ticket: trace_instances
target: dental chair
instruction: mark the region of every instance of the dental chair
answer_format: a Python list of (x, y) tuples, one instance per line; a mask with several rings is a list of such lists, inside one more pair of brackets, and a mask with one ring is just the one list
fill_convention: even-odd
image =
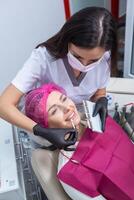
[(35, 149), (32, 153), (31, 161), (32, 167), (34, 171), (36, 176), (42, 187), (42, 188), (46, 195), (48, 199), (49, 200), (71, 200), (62, 187), (56, 176), (58, 160), (58, 155), (59, 151), (58, 150), (52, 151), (41, 149)]
[[(71, 198), (66, 194), (58, 180), (56, 176), (58, 159), (58, 150), (54, 151), (52, 151), (41, 149), (37, 149), (32, 152), (31, 164), (36, 176), (42, 187), (48, 199), (49, 200), (71, 200)], [(118, 78), (111, 78), (109, 85), (107, 89), (107, 92), (110, 97), (111, 104), (110, 105), (110, 109), (114, 109), (114, 105), (117, 101), (121, 107), (122, 106), (127, 103), (134, 102), (134, 79)]]

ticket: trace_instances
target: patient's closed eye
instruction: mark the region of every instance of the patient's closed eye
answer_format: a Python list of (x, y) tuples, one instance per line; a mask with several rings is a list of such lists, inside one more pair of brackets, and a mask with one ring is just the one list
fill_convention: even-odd
[(56, 113), (57, 109), (56, 107), (51, 113), (51, 115), (54, 115)]
[(67, 95), (66, 97), (63, 93), (60, 97), (60, 101), (63, 102), (65, 102), (67, 98)]
[(48, 112), (51, 114), (49, 115), (54, 115), (57, 111), (58, 108), (56, 104), (52, 105), (48, 110)]
[(63, 102), (65, 102), (67, 98), (65, 95), (62, 101)]

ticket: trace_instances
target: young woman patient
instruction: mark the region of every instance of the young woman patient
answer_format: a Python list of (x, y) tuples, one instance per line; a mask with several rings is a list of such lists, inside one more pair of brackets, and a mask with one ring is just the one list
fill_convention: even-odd
[[(76, 127), (78, 134), (78, 139), (75, 145), (75, 151), (69, 151), (61, 150), (59, 154), (59, 160), (57, 176), (68, 195), (74, 200), (86, 200), (93, 199), (98, 200), (102, 199), (117, 200), (130, 200), (134, 199), (134, 192), (133, 188), (134, 182), (134, 146), (128, 137), (118, 124), (110, 117), (108, 115), (106, 122), (106, 127), (104, 133), (100, 134), (92, 131), (84, 125), (73, 101), (67, 97), (64, 90), (53, 83), (49, 83), (42, 86), (29, 92), (26, 96), (25, 111), (27, 116), (42, 126), (50, 128), (69, 128)], [(69, 135), (68, 136), (64, 139), (68, 139)]]

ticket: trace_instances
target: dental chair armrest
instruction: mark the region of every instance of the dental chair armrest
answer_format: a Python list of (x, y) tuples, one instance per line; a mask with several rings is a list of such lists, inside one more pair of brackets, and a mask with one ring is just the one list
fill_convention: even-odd
[(32, 153), (31, 161), (32, 167), (38, 180), (42, 187), (48, 199), (49, 200), (71, 200), (65, 192), (57, 178), (56, 174), (57, 174), (58, 156), (59, 152), (58, 150), (54, 151), (50, 151), (42, 149), (35, 149)]

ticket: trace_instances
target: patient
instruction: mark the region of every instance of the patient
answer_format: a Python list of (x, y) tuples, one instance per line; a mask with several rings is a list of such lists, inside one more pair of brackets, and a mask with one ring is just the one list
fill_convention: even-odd
[(104, 133), (100, 134), (93, 132), (83, 124), (80, 118), (80, 115), (77, 110), (75, 105), (72, 100), (67, 97), (65, 91), (61, 88), (54, 84), (49, 83), (28, 93), (26, 96), (26, 115), (32, 119), (36, 122), (45, 127), (54, 128), (70, 128), (75, 126), (78, 132), (78, 140), (75, 145), (76, 149), (75, 152), (71, 151), (70, 152), (61, 150), (59, 156), (58, 173), (58, 177), (65, 190), (71, 198), (75, 200), (104, 199), (119, 200), (117, 199), (126, 200), (134, 199), (134, 192), (133, 188), (134, 182), (134, 146), (119, 125), (115, 122), (109, 117), (107, 117), (106, 124), (106, 129)]

